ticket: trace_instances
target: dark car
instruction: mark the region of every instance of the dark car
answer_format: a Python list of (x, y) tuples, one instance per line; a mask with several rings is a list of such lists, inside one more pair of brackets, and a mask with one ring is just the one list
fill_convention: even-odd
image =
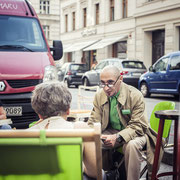
[(146, 68), (142, 62), (138, 60), (132, 60), (115, 58), (111, 58), (109, 59), (101, 60), (95, 67), (93, 70), (88, 71), (85, 73), (84, 74), (82, 78), (83, 85), (87, 86), (91, 86), (98, 85), (100, 81), (100, 74), (103, 68), (108, 65), (114, 65), (120, 68), (121, 72), (121, 73), (123, 76), (123, 80), (124, 82), (137, 88), (138, 86), (138, 81), (140, 76), (147, 71)]
[(59, 81), (62, 81), (66, 83), (69, 88), (71, 84), (72, 85), (76, 85), (74, 86), (78, 87), (78, 85), (82, 85), (82, 76), (87, 70), (87, 68), (86, 64), (78, 63), (65, 63), (58, 71), (58, 77)]
[(142, 75), (139, 80), (139, 84), (138, 85), (139, 89), (145, 97), (149, 97), (151, 93), (168, 94), (172, 94), (176, 97), (179, 97), (180, 91), (180, 51), (176, 52), (169, 53), (169, 54), (162, 57), (158, 60), (157, 60), (155, 64), (150, 67), (148, 72)]

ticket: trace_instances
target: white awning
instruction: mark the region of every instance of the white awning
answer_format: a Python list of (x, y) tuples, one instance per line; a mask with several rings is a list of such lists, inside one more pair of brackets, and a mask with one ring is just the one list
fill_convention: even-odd
[(98, 49), (103, 48), (109, 45), (113, 44), (118, 41), (127, 39), (128, 36), (126, 35), (122, 36), (116, 37), (111, 38), (113, 37), (109, 38), (105, 38), (99, 41), (88, 47), (82, 50), (85, 51), (95, 50)]
[(67, 53), (68, 52), (78, 51), (83, 49), (95, 43), (96, 42), (98, 41), (96, 40), (91, 40), (93, 41), (88, 41), (75, 43), (66, 48), (65, 48), (63, 52)]

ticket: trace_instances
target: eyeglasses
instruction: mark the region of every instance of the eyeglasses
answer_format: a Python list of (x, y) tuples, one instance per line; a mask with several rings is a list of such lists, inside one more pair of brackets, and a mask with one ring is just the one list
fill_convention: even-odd
[(113, 81), (106, 83), (102, 83), (101, 81), (99, 85), (101, 88), (105, 88), (105, 86), (110, 87), (108, 88), (112, 88), (117, 82), (120, 76), (120, 74), (114, 83), (114, 81)]

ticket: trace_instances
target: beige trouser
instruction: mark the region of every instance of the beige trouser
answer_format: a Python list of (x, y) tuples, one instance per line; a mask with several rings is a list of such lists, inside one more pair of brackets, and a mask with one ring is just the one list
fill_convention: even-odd
[(136, 137), (135, 139), (131, 140), (126, 144), (123, 145), (123, 151), (125, 159), (125, 166), (126, 170), (127, 180), (139, 180), (141, 167), (142, 157), (142, 153), (141, 155), (142, 150), (146, 143), (146, 139), (145, 136), (141, 136), (143, 137)]
[[(125, 166), (127, 178), (127, 180), (139, 180), (141, 167), (142, 157), (142, 150), (146, 143), (146, 139), (145, 136), (140, 136), (142, 137), (136, 137), (135, 139), (131, 140), (127, 143), (123, 145), (123, 151), (125, 159)], [(105, 131), (104, 130), (103, 134), (114, 134), (118, 132), (115, 130), (109, 129)], [(102, 146), (105, 151), (106, 148), (103, 144)]]

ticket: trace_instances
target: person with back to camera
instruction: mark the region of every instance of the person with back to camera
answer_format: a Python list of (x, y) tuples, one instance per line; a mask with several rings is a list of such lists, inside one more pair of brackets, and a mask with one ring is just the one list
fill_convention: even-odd
[[(107, 154), (108, 151), (105, 149), (115, 149), (118, 147), (122, 147), (123, 152), (125, 159), (125, 165), (127, 180), (139, 180), (140, 175), (141, 161), (141, 152), (144, 148), (147, 152), (148, 174), (148, 179), (152, 178), (151, 177), (152, 171), (152, 166), (154, 158), (155, 145), (156, 141), (156, 134), (150, 127), (148, 123), (148, 119), (145, 110), (145, 104), (143, 96), (140, 91), (133, 87), (128, 85), (123, 82), (123, 77), (120, 73), (120, 71), (117, 67), (109, 65), (105, 67), (102, 71), (100, 75), (100, 85), (103, 89), (96, 93), (93, 104), (93, 109), (91, 113), (91, 116), (88, 121), (88, 125), (92, 126), (94, 122), (101, 122), (102, 133), (101, 137), (103, 141), (102, 145), (103, 161), (103, 168), (106, 161), (104, 158)], [(163, 152), (162, 150), (160, 155), (162, 156)]]
[[(6, 112), (3, 107), (1, 100), (0, 101), (0, 121), (4, 121), (2, 120), (6, 119)], [(4, 125), (0, 125), (0, 129), (11, 129), (11, 126), (7, 124), (2, 124)]]
[[(88, 127), (86, 123), (81, 127), (79, 127), (81, 124), (77, 122), (70, 122), (66, 120), (69, 113), (70, 106), (72, 98), (72, 96), (67, 87), (62, 83), (58, 81), (53, 81), (55, 82), (48, 82), (42, 83), (36, 86), (31, 99), (32, 107), (38, 115), (40, 119), (36, 124), (32, 126), (29, 130), (34, 129), (63, 129), (68, 128), (68, 129)], [(92, 142), (85, 142), (87, 143), (83, 143), (83, 152), (84, 172), (85, 172), (84, 176), (84, 180), (88, 179), (90, 177), (95, 178), (96, 176), (96, 169), (95, 148), (95, 144)], [(104, 180), (106, 180), (106, 179), (105, 175), (103, 170), (103, 172)]]

